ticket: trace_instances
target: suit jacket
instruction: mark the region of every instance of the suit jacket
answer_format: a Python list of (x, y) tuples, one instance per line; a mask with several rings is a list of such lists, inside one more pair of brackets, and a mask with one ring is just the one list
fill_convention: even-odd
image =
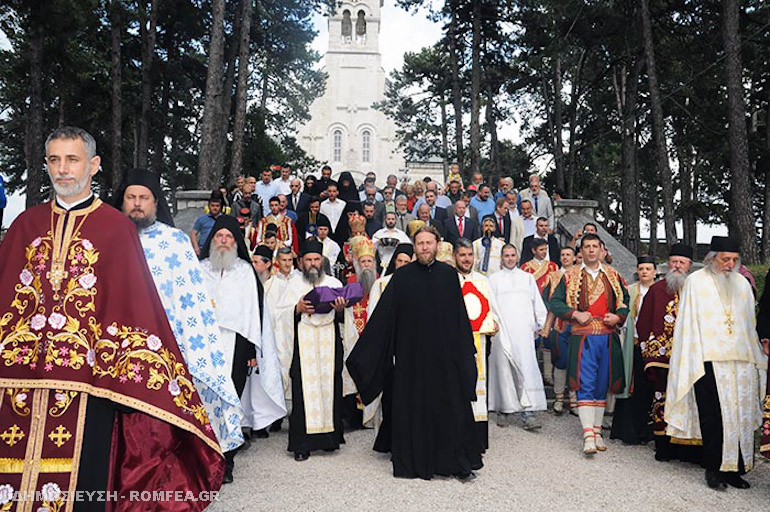
[(402, 216), (397, 216), (396, 224), (396, 228), (408, 233), (407, 227), (410, 222), (417, 219), (410, 213), (407, 213)]
[(426, 225), (435, 227), (439, 232), (440, 236), (441, 234), (442, 239), (446, 239), (446, 234), (445, 227), (443, 221), (438, 221), (438, 220), (434, 218), (435, 219), (429, 219), (428, 224)]
[[(480, 226), (475, 218), (465, 218), (464, 221), (463, 238), (473, 241), (481, 237), (481, 230)], [(456, 222), (456, 218), (454, 215), (444, 220), (445, 240), (453, 245), (455, 245), (460, 236)]]
[[(554, 236), (548, 234), (547, 238), (549, 251), (549, 260), (556, 263), (558, 267), (561, 267), (560, 260), (560, 245)], [(523, 241), (521, 261), (522, 264), (534, 258), (531, 250), (531, 246), (534, 239), (534, 235), (531, 235), (524, 238)]]
[(297, 206), (298, 207), (294, 208), (293, 203), (293, 195), (287, 195), (288, 204), (287, 209), (295, 212), (299, 214), (305, 213), (309, 211), (309, 204), (311, 196), (304, 192), (300, 192)]
[[(496, 221), (496, 230), (494, 236), (501, 238), (507, 243), (511, 242), (510, 241), (511, 235), (511, 220), (509, 215), (505, 215), (502, 220), (503, 220), (503, 230), (501, 233), (499, 226)], [(494, 214), (496, 220), (497, 218), (496, 214)]]
[[(478, 221), (478, 211), (474, 206), (468, 205), (466, 213), (466, 219), (468, 216)], [(446, 208), (447, 217), (450, 218), (455, 217), (454, 205)]]

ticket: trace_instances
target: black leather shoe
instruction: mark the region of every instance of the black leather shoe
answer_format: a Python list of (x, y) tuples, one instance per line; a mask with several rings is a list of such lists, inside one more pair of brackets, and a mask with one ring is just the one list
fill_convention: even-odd
[(310, 456), (310, 452), (295, 452), (294, 457), (295, 461), (301, 462), (304, 461), (308, 460)]
[(259, 439), (262, 439), (269, 438), (269, 434), (267, 429), (265, 427), (264, 429), (256, 430), (252, 431), (252, 437)]
[(723, 482), (735, 488), (742, 489), (749, 489), (751, 484), (742, 478), (741, 479), (741, 475), (735, 472), (722, 472), (721, 475)]
[(469, 482), (475, 479), (476, 478), (476, 474), (472, 471), (465, 471), (457, 473), (454, 476), (460, 481), (464, 483)]
[(282, 419), (278, 419), (280, 420), (277, 420), (270, 426), (269, 431), (272, 432), (277, 432), (281, 431), (282, 427)]
[(232, 472), (232, 470), (228, 469), (226, 469), (226, 470), (223, 481), (224, 484), (228, 484), (233, 482), (234, 480)]
[(709, 470), (706, 470), (705, 476), (708, 487), (715, 490), (722, 491), (726, 491), (726, 485), (721, 476), (718, 472), (714, 472)]

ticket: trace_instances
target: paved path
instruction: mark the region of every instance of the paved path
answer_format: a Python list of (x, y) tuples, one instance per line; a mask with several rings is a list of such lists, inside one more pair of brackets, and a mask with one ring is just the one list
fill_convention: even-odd
[(501, 428), (491, 423), (489, 429), (491, 445), (484, 458), (485, 465), (475, 481), (463, 484), (453, 479), (437, 478), (432, 481), (394, 479), (389, 458), (371, 450), (373, 432), (368, 430), (346, 433), (347, 444), (335, 453), (314, 453), (308, 461), (297, 463), (286, 450), (287, 442), (286, 422), (282, 432), (254, 442), (251, 448), (236, 457), (235, 483), (223, 487), (219, 502), (210, 507), (210, 511), (387, 511), (391, 512), (412, 511), (562, 511), (584, 510), (597, 511), (763, 511), (770, 510), (770, 461), (758, 459), (757, 467), (746, 477), (753, 487), (748, 490), (729, 489), (725, 492), (716, 492), (706, 488), (702, 468), (678, 462), (661, 463), (654, 460), (652, 446), (625, 446), (617, 441), (609, 441), (609, 450), (587, 461), (580, 451), (581, 429), (577, 418), (569, 415), (556, 417), (549, 413), (540, 413), (544, 428), (535, 434), (516, 427)]

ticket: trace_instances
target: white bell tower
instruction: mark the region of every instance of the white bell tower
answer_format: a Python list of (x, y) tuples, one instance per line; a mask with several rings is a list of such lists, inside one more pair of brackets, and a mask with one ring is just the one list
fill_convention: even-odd
[(328, 18), (329, 40), (324, 69), (328, 76), (324, 94), (310, 106), (311, 120), (298, 129), (298, 142), (307, 153), (332, 167), (334, 177), (343, 171), (351, 171), (359, 184), (367, 172), (377, 172), (377, 185), (383, 185), (388, 174), (399, 175), (405, 164), (403, 155), (398, 149), (395, 123), (372, 106), (384, 98), (386, 76), (382, 66), (379, 50), (380, 16), (383, 0), (343, 0)]

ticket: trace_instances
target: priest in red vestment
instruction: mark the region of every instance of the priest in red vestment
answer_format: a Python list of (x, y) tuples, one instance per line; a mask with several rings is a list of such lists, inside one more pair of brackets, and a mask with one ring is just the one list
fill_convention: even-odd
[[(203, 510), (221, 485), (224, 471), (222, 454), (156, 291), (133, 223), (112, 207), (103, 204), (90, 190), (91, 177), (98, 172), (100, 162), (93, 137), (79, 128), (59, 128), (46, 140), (46, 160), (57, 200), (28, 209), (11, 226), (0, 248), (0, 435), (2, 450), (0, 484), (35, 500), (14, 502), (9, 510), (129, 510)], [(183, 491), (187, 501), (166, 500), (140, 504), (129, 500), (133, 492)], [(117, 501), (83, 503), (67, 501), (66, 491), (114, 491)]]

